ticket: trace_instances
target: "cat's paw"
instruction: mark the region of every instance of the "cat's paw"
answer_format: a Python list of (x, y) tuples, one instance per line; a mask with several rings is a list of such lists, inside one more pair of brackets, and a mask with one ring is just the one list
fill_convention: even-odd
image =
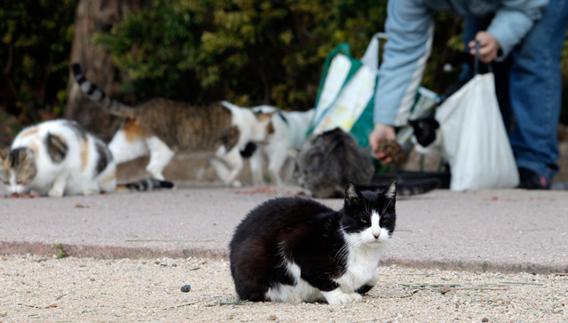
[(325, 298), (328, 303), (332, 305), (343, 304), (347, 304), (356, 302), (360, 302), (362, 300), (362, 296), (360, 294), (356, 293), (345, 293), (338, 288), (338, 289), (335, 290), (330, 292), (323, 293)]
[(238, 180), (234, 180), (231, 184), (231, 186), (235, 188), (239, 188), (243, 186), (241, 182)]
[(88, 196), (98, 194), (100, 193), (100, 190), (96, 189), (84, 189), (82, 192), (84, 196)]
[(151, 165), (151, 164), (146, 167), (146, 171), (154, 178), (158, 180), (165, 180), (165, 179), (162, 173), (163, 167), (156, 167), (155, 165)]
[(357, 302), (361, 302), (363, 297), (362, 296), (361, 294), (357, 293), (350, 293), (349, 296), (350, 294), (353, 303)]
[(63, 197), (64, 191), (61, 189), (56, 188), (52, 188), (48, 193), (49, 198), (50, 197), (54, 197), (59, 198)]

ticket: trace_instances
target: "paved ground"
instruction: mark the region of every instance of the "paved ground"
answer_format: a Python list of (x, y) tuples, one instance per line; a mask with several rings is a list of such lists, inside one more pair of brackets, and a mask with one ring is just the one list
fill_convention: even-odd
[[(231, 189), (215, 187), (196, 188), (179, 188), (170, 192), (126, 193), (89, 197), (18, 199), (0, 198), (0, 254), (32, 252), (49, 255), (63, 250), (70, 255), (104, 257), (167, 256), (171, 257), (200, 256), (225, 256), (228, 242), (235, 226), (251, 208), (264, 200), (278, 196), (295, 194), (293, 187), (278, 191), (253, 189)], [(437, 191), (424, 195), (401, 200), (397, 204), (398, 221), (394, 239), (383, 263), (454, 269), (545, 273), (568, 272), (568, 192), (535, 192), (509, 190), (460, 193)], [(341, 200), (327, 200), (323, 202), (337, 208), (341, 205)]]
[[(72, 258), (58, 259), (47, 257), (13, 255), (0, 258), (0, 321), (7, 322), (100, 321), (219, 322), (231, 321), (242, 322), (461, 322), (568, 322), (568, 276), (560, 274), (536, 275), (525, 273), (508, 274), (443, 271), (431, 269), (411, 269), (398, 266), (379, 266), (379, 282), (360, 303), (344, 305), (311, 304), (249, 303), (237, 301), (227, 261), (194, 258), (184, 259), (137, 259), (97, 260), (90, 258)], [(191, 283), (190, 293), (181, 293), (180, 286)]]

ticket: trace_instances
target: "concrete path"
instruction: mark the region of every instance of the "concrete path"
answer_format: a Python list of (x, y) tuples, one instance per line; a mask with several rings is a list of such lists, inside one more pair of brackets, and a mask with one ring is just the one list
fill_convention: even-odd
[[(295, 194), (297, 190), (291, 187), (279, 190), (246, 188), (232, 189), (214, 187), (186, 188), (167, 192), (127, 193), (88, 197), (17, 199), (0, 198), (0, 254), (19, 253), (54, 254), (63, 250), (69, 255), (103, 257), (158, 257), (163, 256), (182, 257), (191, 255), (226, 256), (228, 243), (235, 227), (251, 208), (265, 200), (278, 196)], [(397, 206), (398, 220), (394, 238), (383, 263), (454, 269), (520, 272), (568, 272), (568, 192), (533, 192), (517, 190), (460, 193), (441, 191), (399, 200)], [(324, 203), (338, 209), (342, 200), (325, 200)]]

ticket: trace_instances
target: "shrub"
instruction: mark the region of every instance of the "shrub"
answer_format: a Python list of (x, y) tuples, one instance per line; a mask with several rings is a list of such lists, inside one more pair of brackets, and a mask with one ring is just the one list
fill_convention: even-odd
[(355, 53), (362, 54), (371, 36), (383, 27), (385, 15), (385, 4), (375, 0), (283, 0), (279, 1), (257, 0), (157, 0), (140, 12), (131, 15), (109, 33), (98, 35), (96, 41), (111, 51), (118, 66), (126, 70), (133, 80), (127, 89), (133, 91), (140, 97), (163, 96), (195, 102), (204, 102), (223, 99), (228, 99), (241, 104), (272, 103), (284, 107), (296, 106), (309, 108), (313, 103), (323, 61), (330, 50), (342, 41), (349, 41)]
[(73, 33), (74, 12), (77, 4), (77, 0), (61, 0), (57, 1), (40, 0), (36, 1), (4, 1), (0, 10), (0, 60), (3, 74), (0, 84), (0, 104), (13, 115), (17, 115), (22, 122), (30, 122), (61, 115), (66, 99), (66, 85), (68, 74), (68, 60)]

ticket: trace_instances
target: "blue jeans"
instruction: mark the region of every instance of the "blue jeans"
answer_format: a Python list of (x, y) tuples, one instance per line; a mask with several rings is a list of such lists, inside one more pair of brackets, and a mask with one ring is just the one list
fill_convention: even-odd
[(568, 0), (551, 0), (541, 20), (537, 22), (521, 44), (512, 53), (512, 64), (509, 76), (510, 103), (516, 123), (510, 136), (511, 143), (518, 166), (531, 170), (550, 179), (555, 175), (558, 169), (557, 162), (558, 155), (557, 126), (561, 109), (562, 93), (561, 56), (568, 24)]
[[(510, 141), (518, 167), (528, 169), (549, 179), (553, 177), (558, 170), (557, 162), (558, 154), (557, 129), (561, 107), (562, 94), (561, 55), (568, 25), (568, 0), (551, 0), (542, 18), (536, 22), (533, 28), (524, 39), (510, 54), (510, 61), (506, 63), (508, 71), (504, 77), (506, 82), (498, 82), (503, 78), (496, 74), (498, 93), (503, 94), (508, 92), (508, 96), (499, 98), (500, 104), (509, 106), (501, 106), (502, 112), (511, 111), (512, 115), (512, 125), (510, 129)], [(464, 38), (466, 42), (475, 36), (474, 28), (479, 30), (479, 24), (467, 17), (464, 29)], [(504, 118), (506, 124), (509, 119), (505, 113)]]

